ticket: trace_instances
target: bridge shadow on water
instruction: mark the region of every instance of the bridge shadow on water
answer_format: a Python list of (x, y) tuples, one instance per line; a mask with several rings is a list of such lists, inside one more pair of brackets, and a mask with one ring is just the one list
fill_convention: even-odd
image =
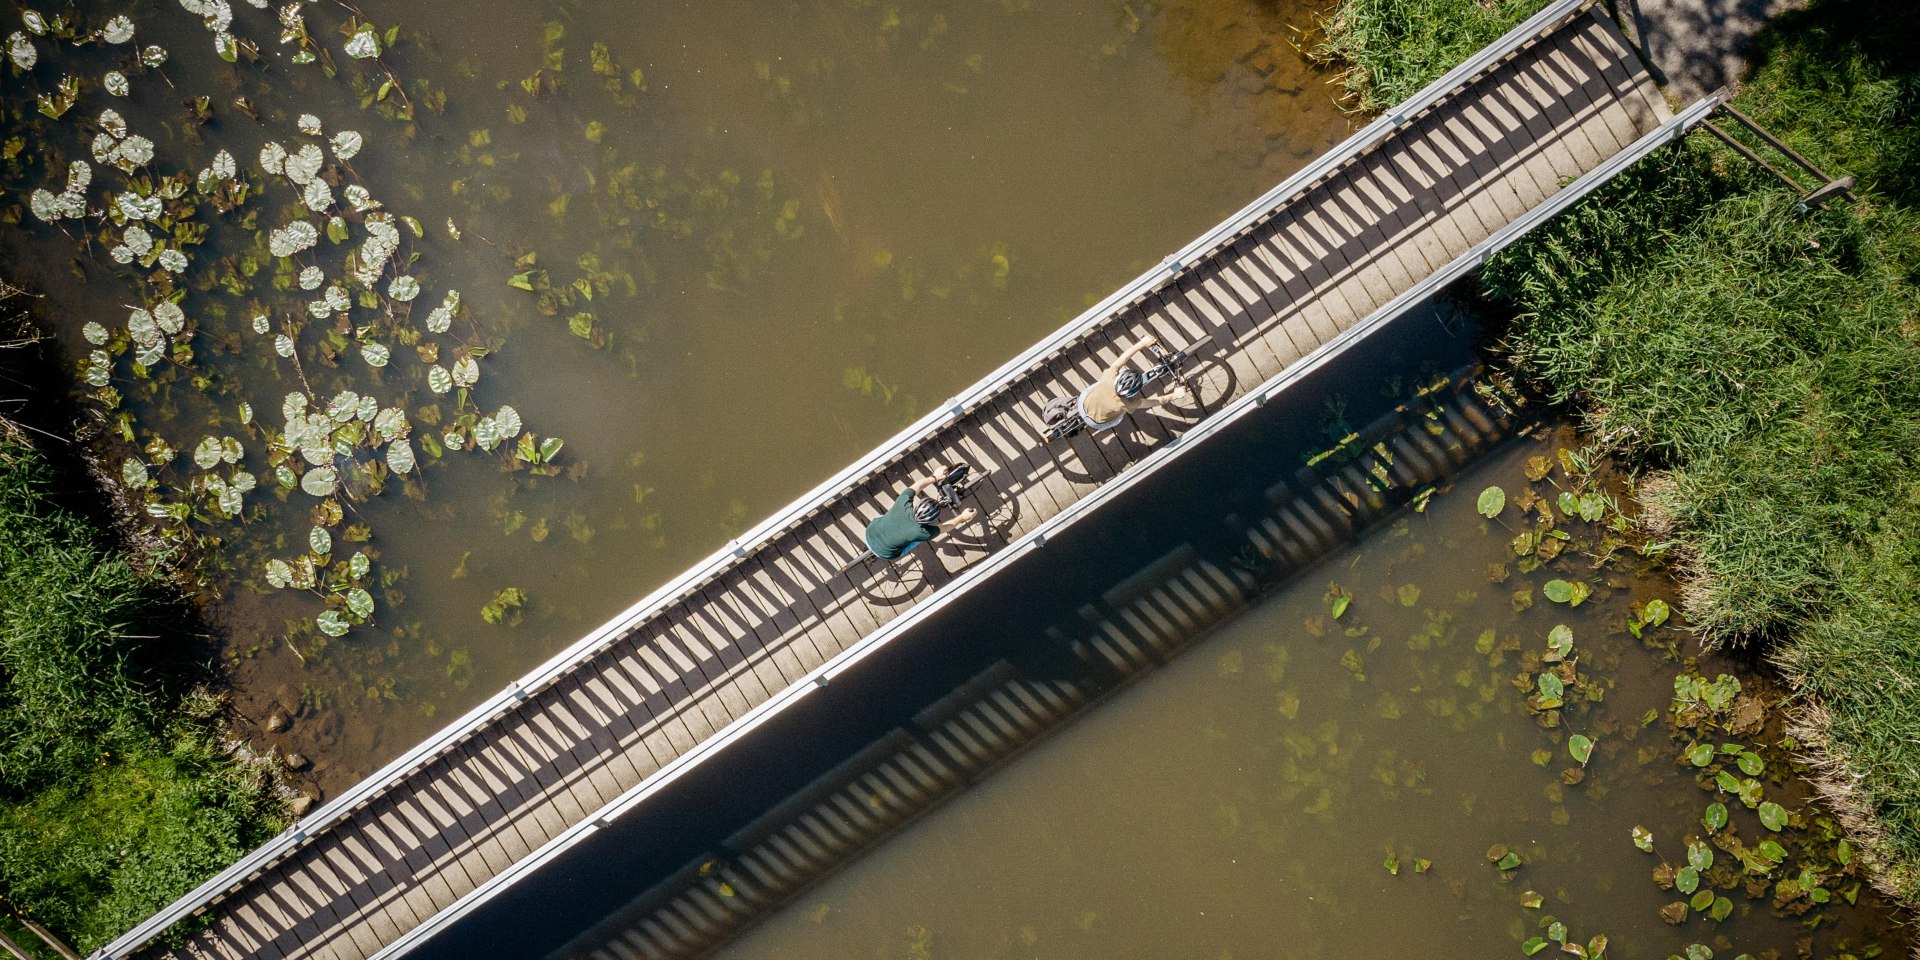
[(1265, 492), (1278, 481), (1295, 476), (1308, 456), (1329, 447), (1330, 409), (1348, 424), (1365, 424), (1390, 413), (1415, 385), (1474, 362), (1479, 328), (1459, 309), (1442, 302), (1410, 312), (1292, 387), (1278, 399), (1115, 499), (1000, 575), (989, 580), (665, 789), (408, 954), (432, 960), (479, 957), (530, 958), (550, 955), (687, 866), (728, 852), (728, 840), (776, 807), (899, 730), (914, 731), (924, 710), (1001, 662), (1013, 663), (1022, 676), (1071, 678), (1088, 667), (1055, 639), (1079, 622), (1088, 603), (1174, 550), (1225, 565), (1248, 541), (1226, 518), (1271, 511)]

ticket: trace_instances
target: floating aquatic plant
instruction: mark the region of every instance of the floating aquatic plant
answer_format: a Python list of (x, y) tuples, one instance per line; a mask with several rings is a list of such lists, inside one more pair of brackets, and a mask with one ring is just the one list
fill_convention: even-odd
[[(259, 487), (311, 498), (316, 519), (306, 539), (306, 553), (262, 559), (256, 570), (267, 587), (315, 591), (327, 603), (312, 626), (328, 637), (370, 620), (376, 610), (373, 555), (362, 549), (341, 557), (336, 530), (352, 530), (351, 540), (371, 535), (359, 524), (347, 525), (345, 505), (419, 471), (412, 421), (401, 406), (408, 383), (445, 379), (460, 408), (443, 431), (449, 442), (427, 444), (429, 456), (472, 445), (467, 442), (482, 421), (508, 468), (547, 470), (561, 443), (526, 432), (516, 412), (481, 416), (469, 394), (482, 377), (478, 362), (487, 351), (453, 342), (451, 371), (432, 362), (442, 344), (426, 340), (406, 305), (422, 292), (422, 275), (416, 267), (376, 287), (400, 256), (402, 224), (421, 234), (417, 220), (387, 212), (366, 183), (344, 164), (367, 147), (367, 136), (339, 129), (321, 144), (269, 142), (258, 150), (259, 170), (291, 189), (279, 213), (224, 219), (268, 187), (248, 180), (231, 149), (221, 146), (201, 164), (171, 171), (152, 140), (111, 107), (75, 124), (69, 113), (89, 92), (74, 75), (63, 76), (38, 94), (39, 114), (63, 122), (115, 183), (96, 183), (95, 168), (81, 159), (63, 166), (66, 182), (22, 190), (37, 221), (64, 226), (77, 224), (104, 242), (97, 250), (115, 264), (152, 271), (128, 275), (136, 288), (123, 326), (91, 321), (80, 332), (91, 349), (78, 365), (81, 381), (111, 408), (129, 383), (190, 383), (205, 392), (241, 389), (193, 365), (199, 324), (228, 316), (228, 305), (201, 292), (219, 290), (248, 301), (243, 328), (258, 336), (301, 388), (283, 397), (279, 426), (256, 423), (252, 403), (238, 400), (240, 431), (202, 433), (183, 459), (173, 446), (124, 413), (119, 422), (140, 455), (122, 458), (119, 477), (155, 521), (178, 531), (252, 521), (263, 514), (247, 508)], [(8, 37), (8, 57), (16, 70), (31, 69), (60, 50), (35, 43), (34, 35), (58, 38), (63, 43), (133, 44), (138, 30), (131, 16), (110, 16), (90, 32), (70, 29), (62, 18), (23, 13), (27, 30)], [(233, 9), (225, 0), (181, 0), (213, 35), (215, 52), (226, 61), (257, 56), (257, 46), (235, 33)], [(418, 345), (420, 364), (398, 374), (394, 401), (338, 387), (348, 372), (336, 359), (351, 346), (364, 362), (363, 372), (395, 367), (415, 354), (394, 344)], [(252, 234), (252, 252), (204, 267), (192, 253), (211, 231)], [(299, 4), (286, 4), (279, 12), (280, 40), (309, 52)], [(424, 336), (447, 335), (461, 304), (452, 291), (428, 317)], [(155, 44), (140, 49), (121, 66), (156, 71), (169, 60), (168, 52)], [(121, 70), (108, 71), (98, 89), (106, 95), (127, 96), (131, 78)], [(313, 261), (323, 236), (347, 247), (337, 265)], [(321, 137), (324, 127), (315, 114), (302, 114), (293, 125), (299, 136)], [(187, 97), (192, 124), (211, 117), (212, 101), (208, 96)], [(316, 369), (337, 385), (323, 395), (309, 377)], [(391, 46), (397, 31), (373, 38), (376, 50)], [(235, 104), (255, 116), (243, 96)], [(296, 288), (305, 302), (288, 302)]]

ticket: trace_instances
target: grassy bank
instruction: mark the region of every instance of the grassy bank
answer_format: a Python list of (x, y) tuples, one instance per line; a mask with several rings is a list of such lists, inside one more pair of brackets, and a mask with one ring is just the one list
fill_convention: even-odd
[[(1919, 15), (1911, 7), (1846, 0), (1814, 0), (1806, 10), (1779, 18), (1761, 37), (1738, 105), (1827, 170), (1856, 175), (1861, 203), (1810, 213), (1795, 211), (1795, 194), (1700, 133), (1622, 177), (1490, 265), (1478, 279), (1485, 297), (1514, 316), (1503, 342), (1517, 370), (1581, 411), (1592, 431), (1651, 469), (1641, 491), (1651, 530), (1681, 557), (1687, 612), (1713, 641), (1762, 643), (1796, 686), (1802, 740), (1826, 759), (1828, 792), (1877, 867), (1882, 888), (1912, 904), (1920, 898), (1920, 562), (1920, 345), (1920, 142)], [(1489, 10), (1474, 0), (1437, 0), (1404, 6), (1348, 0), (1330, 23), (1329, 52), (1348, 59), (1354, 84), (1386, 83), (1374, 99), (1388, 102), (1445, 70), (1452, 46), (1403, 17), (1472, 23), (1488, 38), (1541, 4)]]
[(239, 762), (218, 748), (213, 723), (221, 703), (203, 692), (180, 692), (179, 647), (163, 638), (178, 636), (177, 606), (166, 602), (157, 577), (130, 564), (90, 521), (67, 507), (56, 494), (88, 486), (62, 476), (17, 430), (0, 420), (0, 907), (0, 928), (23, 947), (39, 945), (13, 918), (22, 914), (37, 920), (83, 952), (108, 941), (264, 840), (279, 827), (282, 807), (260, 767)]

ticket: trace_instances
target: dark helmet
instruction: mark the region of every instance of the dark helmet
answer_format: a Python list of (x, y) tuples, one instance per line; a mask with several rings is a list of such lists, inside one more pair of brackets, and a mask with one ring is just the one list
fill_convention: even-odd
[(1143, 387), (1143, 380), (1139, 373), (1133, 370), (1124, 370), (1117, 375), (1114, 386), (1115, 394), (1124, 399), (1130, 399), (1139, 395)]
[(939, 504), (931, 499), (921, 498), (916, 498), (912, 508), (912, 516), (918, 523), (929, 524), (935, 522), (939, 515)]

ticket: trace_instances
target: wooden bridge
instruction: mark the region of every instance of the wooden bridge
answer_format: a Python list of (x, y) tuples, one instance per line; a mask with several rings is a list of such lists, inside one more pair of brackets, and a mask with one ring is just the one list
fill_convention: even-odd
[[(796, 502), (95, 955), (100, 959), (133, 956), (362, 959), (398, 956), (763, 723), (991, 574), (1228, 424), (1706, 116), (1717, 97), (1674, 115), (1613, 22), (1581, 0), (1560, 0), (1164, 262)], [(1133, 339), (1148, 332), (1193, 354), (1201, 404), (1166, 417), (1136, 416), (1116, 430), (1046, 444), (1036, 423), (1044, 401), (1079, 392)], [(983, 517), (890, 570), (840, 569), (863, 549), (863, 527), (936, 460), (968, 461), (986, 474), (974, 493)]]

